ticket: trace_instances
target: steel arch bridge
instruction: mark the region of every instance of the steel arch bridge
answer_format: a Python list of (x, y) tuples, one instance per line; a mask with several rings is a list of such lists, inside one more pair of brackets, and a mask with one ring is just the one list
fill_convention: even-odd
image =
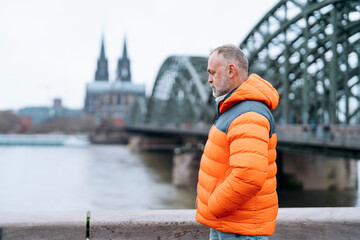
[(154, 84), (152, 95), (148, 101), (145, 123), (157, 123), (162, 125), (166, 124), (203, 123), (209, 123), (214, 120), (215, 114), (214, 102), (211, 91), (207, 82), (208, 77), (207, 72), (207, 58), (203, 57), (187, 56), (170, 56), (164, 62), (159, 71)]
[(310, 122), (323, 123), (360, 123), (360, 69), (359, 65), (360, 57), (360, 0), (282, 0), (272, 8), (254, 28), (240, 45), (249, 59), (250, 72), (255, 72), (271, 82), (280, 93), (280, 107), (273, 113), (277, 119), (285, 123), (301, 123), (306, 124)]
[[(318, 123), (360, 123), (360, 0), (281, 0), (268, 12), (246, 37), (240, 46), (248, 57), (250, 66), (249, 73), (256, 73), (271, 82), (280, 93), (280, 106), (273, 112), (278, 123), (286, 123), (305, 124), (313, 122)], [(146, 123), (156, 123), (162, 126), (168, 124), (201, 123), (212, 123), (216, 115), (214, 102), (207, 80), (207, 57), (181, 56), (169, 56), (161, 67), (156, 78), (151, 97), (148, 100), (144, 111), (144, 102), (138, 104), (138, 109), (141, 109), (142, 121)]]

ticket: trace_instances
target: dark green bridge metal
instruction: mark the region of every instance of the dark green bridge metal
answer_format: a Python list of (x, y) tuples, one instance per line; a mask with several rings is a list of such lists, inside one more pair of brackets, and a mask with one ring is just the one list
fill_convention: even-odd
[(156, 78), (151, 96), (146, 102), (141, 98), (135, 106), (132, 118), (134, 123), (140, 124), (149, 123), (164, 126), (186, 124), (205, 124), (212, 123), (216, 115), (215, 108), (215, 103), (209, 86), (207, 82), (208, 77), (207, 70), (207, 57), (183, 56), (170, 56), (165, 61), (161, 67)]
[(249, 58), (250, 70), (269, 80), (279, 92), (281, 97), (280, 108), (274, 113), (277, 119), (284, 123), (308, 123), (313, 121), (319, 123), (329, 122), (334, 124), (341, 123), (360, 123), (360, 69), (359, 65), (360, 53), (360, 0), (331, 0), (317, 1), (283, 0), (273, 7), (254, 28), (240, 45)]
[[(274, 112), (277, 123), (290, 124), (328, 123), (335, 124), (360, 124), (360, 0), (282, 0), (273, 7), (252, 30), (241, 43), (240, 47), (245, 53), (249, 59), (250, 73), (256, 73), (271, 82), (280, 94), (280, 105)], [(183, 56), (170, 56), (165, 61), (159, 71), (154, 85), (151, 97), (146, 101), (140, 99), (133, 114), (133, 123), (164, 125), (203, 124), (212, 123), (216, 114), (214, 102), (207, 80), (207, 57)]]

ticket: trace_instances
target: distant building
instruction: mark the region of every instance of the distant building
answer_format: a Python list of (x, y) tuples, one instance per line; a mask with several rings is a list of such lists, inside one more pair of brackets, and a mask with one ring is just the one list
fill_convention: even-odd
[(31, 119), (31, 123), (34, 124), (39, 124), (48, 121), (52, 118), (50, 113), (51, 111), (49, 107), (44, 107), (46, 106), (42, 107), (28, 107), (22, 108), (18, 110), (17, 115), (20, 117), (30, 117)]
[(71, 117), (80, 117), (83, 115), (83, 111), (79, 110), (69, 109), (62, 106), (62, 101), (60, 98), (56, 98), (53, 102), (53, 106), (51, 107), (47, 107), (43, 106), (39, 107), (26, 107), (18, 110), (17, 115), (19, 118), (21, 122), (22, 120), (27, 127), (28, 127), (29, 123), (32, 125), (40, 124), (51, 120), (56, 118)]
[(135, 84), (131, 82), (130, 61), (127, 54), (126, 40), (124, 40), (123, 51), (123, 55), (118, 61), (116, 75), (116, 79), (110, 82), (108, 72), (108, 61), (105, 54), (104, 39), (102, 39), (100, 54), (97, 63), (97, 68), (95, 74), (95, 81), (87, 84), (86, 89), (86, 93), (84, 111), (89, 114), (93, 114), (99, 122), (110, 121), (115, 125), (121, 125), (128, 121), (133, 107), (138, 97), (145, 97), (145, 84)]

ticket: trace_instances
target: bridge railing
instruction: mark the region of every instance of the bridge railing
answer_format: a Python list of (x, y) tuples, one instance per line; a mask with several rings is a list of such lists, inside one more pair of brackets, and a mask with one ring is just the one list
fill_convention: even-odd
[(279, 140), (284, 141), (306, 142), (310, 144), (327, 144), (337, 146), (349, 147), (354, 148), (360, 148), (360, 125), (296, 125), (287, 124), (289, 125), (277, 125), (277, 136)]

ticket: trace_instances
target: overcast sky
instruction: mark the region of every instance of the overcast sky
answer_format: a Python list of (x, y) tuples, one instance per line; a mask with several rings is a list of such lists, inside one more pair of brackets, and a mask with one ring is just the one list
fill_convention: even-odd
[(123, 43), (125, 35), (127, 39), (128, 55), (131, 61), (132, 79), (134, 83), (145, 84), (149, 95), (159, 68), (167, 57), (174, 54), (208, 56), (210, 50), (225, 43), (239, 44), (262, 17), (279, 1), (277, 0), (152, 0), (9, 0), (0, 0), (0, 109), (17, 109), (27, 106), (51, 106), (53, 98), (61, 97), (66, 108), (83, 108), (86, 83), (94, 81), (97, 59), (100, 53), (101, 37), (103, 32), (105, 39), (105, 52), (108, 59), (110, 80), (114, 81), (117, 61), (122, 55)]

